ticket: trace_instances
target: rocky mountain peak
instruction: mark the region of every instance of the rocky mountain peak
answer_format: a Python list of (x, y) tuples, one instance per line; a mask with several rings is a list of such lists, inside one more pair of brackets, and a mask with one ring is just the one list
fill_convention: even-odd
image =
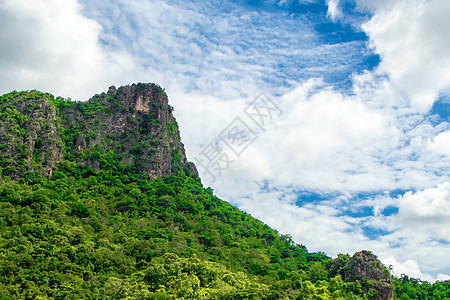
[[(117, 88), (112, 86), (104, 93), (95, 95), (86, 102), (71, 101), (35, 91), (10, 93), (1, 97), (1, 115), (0, 124), (3, 134), (0, 138), (2, 160), (0, 164), (3, 174), (16, 179), (27, 172), (38, 171), (45, 175), (51, 175), (53, 169), (59, 161), (69, 160), (98, 170), (108, 168), (131, 168), (137, 172), (148, 174), (151, 178), (155, 178), (173, 174), (182, 171), (197, 177), (195, 166), (187, 161), (185, 152), (176, 121), (172, 114), (173, 109), (168, 103), (168, 97), (162, 88), (155, 84), (144, 84), (140, 83)], [(120, 163), (112, 166), (112, 161)]]
[(390, 274), (374, 254), (371, 251), (364, 250), (355, 253), (352, 257), (345, 255), (340, 255), (335, 259), (330, 262), (329, 268), (331, 276), (340, 275), (345, 282), (354, 282), (358, 281), (361, 285), (364, 292), (372, 295), (374, 300), (389, 300), (393, 299), (393, 288), (390, 281)]

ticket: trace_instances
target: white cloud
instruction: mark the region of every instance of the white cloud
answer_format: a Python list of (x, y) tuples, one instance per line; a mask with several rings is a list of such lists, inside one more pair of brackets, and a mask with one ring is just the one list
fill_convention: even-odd
[(409, 96), (411, 107), (420, 112), (427, 112), (435, 101), (440, 91), (450, 86), (450, 54), (447, 50), (450, 45), (450, 37), (448, 33), (450, 22), (448, 15), (450, 11), (450, 2), (445, 0), (433, 0), (427, 1), (421, 0), (403, 1), (381, 1), (373, 3), (375, 14), (370, 21), (362, 25), (363, 30), (370, 36), (370, 46), (381, 56), (382, 60), (378, 68), (377, 72), (381, 74), (385, 73), (389, 75), (389, 87), (395, 91), (398, 98), (405, 94)]
[(5, 0), (0, 3), (0, 21), (2, 29), (0, 35), (0, 75), (2, 79), (0, 83), (0, 92), (8, 92), (14, 89), (18, 90), (27, 89), (39, 89), (65, 96), (88, 98), (95, 93), (100, 85), (107, 87), (111, 82), (115, 82), (123, 72), (129, 72), (133, 67), (132, 58), (125, 54), (104, 51), (98, 42), (98, 38), (101, 28), (99, 24), (92, 20), (84, 17), (80, 14), (81, 7), (76, 0), (59, 1), (55, 0), (38, 1), (24, 0)]
[(343, 15), (339, 7), (339, 0), (327, 0), (328, 9), (327, 14), (331, 19), (334, 22)]
[(380, 256), (380, 260), (387, 266), (391, 266), (393, 267), (392, 271), (393, 275), (400, 277), (402, 274), (406, 274), (410, 277), (415, 278), (420, 278), (420, 279), (432, 282), (436, 281), (438, 279), (428, 274), (424, 274), (420, 269), (419, 265), (415, 260), (409, 259), (403, 262), (399, 262), (393, 257), (391, 256), (386, 258)]
[[(424, 188), (442, 181), (449, 175), (447, 165), (440, 156), (433, 153), (432, 141), (438, 142), (445, 139), (433, 138), (448, 127), (447, 123), (433, 125), (416, 115), (405, 115), (402, 110), (397, 111), (389, 108), (377, 107), (372, 104), (371, 95), (346, 96), (338, 92), (325, 87), (320, 81), (310, 80), (291, 92), (276, 100), (284, 112), (280, 118), (272, 121), (268, 130), (259, 136), (252, 146), (252, 155), (241, 157), (231, 168), (230, 175), (225, 175), (224, 180), (238, 179), (247, 180), (271, 180), (279, 186), (295, 186), (296, 188), (324, 193), (356, 193), (361, 192), (399, 189)], [(252, 166), (259, 161), (269, 165), (265, 168), (266, 172), (243, 172), (242, 165)], [(235, 116), (230, 116), (230, 123)], [(216, 135), (223, 129), (218, 129)]]
[(450, 243), (450, 182), (440, 184), (436, 187), (424, 189), (415, 193), (409, 191), (399, 199), (399, 212), (398, 216), (392, 217), (394, 222), (392, 222), (393, 226), (397, 226), (402, 228), (402, 230), (413, 230), (416, 234), (422, 231), (424, 236), (428, 236), (445, 241)]
[(344, 219), (338, 216), (340, 211), (327, 205), (313, 205), (309, 204), (302, 207), (295, 205), (295, 194), (292, 190), (285, 189), (277, 191), (256, 193), (247, 198), (237, 198), (236, 203), (240, 208), (248, 212), (285, 234), (291, 234), (296, 242), (306, 245), (310, 251), (326, 251), (330, 256), (345, 251), (351, 252), (358, 251), (359, 246), (358, 241), (367, 241), (367, 238)]
[(445, 182), (434, 187), (427, 188), (416, 192), (409, 191), (396, 198), (379, 196), (361, 203), (358, 205), (376, 208), (378, 212), (382, 212), (386, 207), (398, 207), (398, 212), (388, 216), (377, 213), (363, 221), (363, 225), (376, 229), (384, 230), (388, 233), (376, 238), (377, 253), (382, 257), (382, 261), (387, 265), (392, 264), (396, 275), (404, 273), (417, 278), (434, 281), (450, 277), (449, 273), (450, 263), (447, 258), (450, 253), (450, 182)]
[(450, 156), (450, 131), (445, 131), (440, 133), (439, 133), (428, 146), (430, 150), (434, 153), (447, 157), (447, 160)]

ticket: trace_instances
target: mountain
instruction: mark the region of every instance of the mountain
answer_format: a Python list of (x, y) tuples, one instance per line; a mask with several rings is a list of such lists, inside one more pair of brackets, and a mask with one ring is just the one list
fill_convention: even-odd
[(162, 88), (154, 84), (138, 84), (119, 88), (110, 87), (107, 93), (96, 95), (86, 102), (74, 102), (35, 91), (27, 92), (11, 93), (2, 97), (2, 119), (0, 140), (2, 155), (1, 166), (4, 170), (4, 174), (17, 179), (28, 172), (39, 171), (44, 175), (51, 175), (57, 163), (64, 160), (74, 161), (78, 164), (91, 167), (97, 171), (108, 165), (108, 158), (119, 161), (123, 167), (132, 168), (135, 172), (148, 175), (153, 179), (175, 173), (181, 169), (190, 174), (197, 174), (195, 166), (187, 162), (183, 144), (181, 143), (177, 123), (172, 114), (172, 108), (168, 103), (168, 97)]
[(217, 198), (211, 189), (203, 187), (194, 164), (187, 161), (177, 124), (164, 89), (155, 84), (135, 84), (118, 88), (110, 87), (108, 92), (96, 95), (86, 102), (76, 102), (36, 91), (11, 92), (0, 97), (0, 299), (394, 299), (447, 299), (450, 295), (449, 282), (430, 284), (409, 277), (394, 278), (370, 250), (331, 259), (323, 253), (310, 253), (304, 245), (296, 244), (289, 235), (282, 235), (248, 214)]

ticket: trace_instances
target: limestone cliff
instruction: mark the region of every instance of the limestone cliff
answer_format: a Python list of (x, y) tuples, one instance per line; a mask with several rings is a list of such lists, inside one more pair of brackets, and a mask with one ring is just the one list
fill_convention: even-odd
[(34, 170), (39, 171), (46, 175), (51, 175), (53, 169), (57, 162), (64, 159), (64, 146), (61, 137), (63, 133), (56, 105), (51, 99), (51, 95), (34, 91), (30, 92), (14, 92), (0, 97), (0, 146), (1, 158), (0, 165), (3, 175), (7, 175), (17, 179), (26, 172)]
[[(18, 179), (20, 175), (30, 171), (39, 171), (45, 175), (51, 175), (53, 169), (59, 161), (69, 160), (91, 167), (96, 170), (104, 168), (132, 168), (138, 173), (146, 173), (152, 178), (174, 174), (181, 170), (197, 178), (195, 166), (187, 161), (184, 147), (181, 141), (177, 123), (172, 114), (172, 108), (168, 103), (168, 97), (162, 88), (155, 84), (134, 84), (118, 88), (110, 87), (107, 93), (98, 94), (85, 102), (77, 102), (56, 98), (51, 95), (34, 91), (28, 92), (15, 92), (1, 96), (0, 121), (0, 149), (2, 156), (0, 165), (3, 175)], [(112, 161), (121, 163), (119, 167), (111, 165)]]
[(345, 282), (358, 282), (361, 284), (363, 291), (371, 296), (375, 300), (389, 300), (393, 299), (393, 288), (390, 281), (390, 274), (373, 253), (369, 251), (364, 250), (356, 253), (352, 257), (348, 256), (342, 255), (335, 259), (330, 261), (328, 266), (331, 276), (340, 275)]

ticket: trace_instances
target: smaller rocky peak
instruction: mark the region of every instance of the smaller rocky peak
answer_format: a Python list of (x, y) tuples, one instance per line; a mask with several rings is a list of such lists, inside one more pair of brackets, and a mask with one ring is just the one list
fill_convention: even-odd
[(358, 281), (361, 285), (364, 292), (372, 294), (372, 299), (377, 300), (389, 300), (393, 299), (393, 288), (391, 284), (389, 271), (386, 268), (371, 251), (364, 250), (355, 253), (351, 258), (349, 255), (340, 255), (334, 260), (330, 261), (329, 270), (331, 276), (340, 275), (345, 282), (354, 282)]
[(52, 171), (58, 161), (62, 160), (63, 156), (63, 144), (61, 138), (61, 134), (62, 130), (61, 121), (57, 113), (55, 102), (59, 101), (59, 98), (56, 99), (50, 94), (34, 90), (30, 91), (12, 92), (0, 97), (0, 152), (2, 159), (0, 163), (0, 167), (1, 173), (5, 176), (9, 176), (14, 179), (18, 179), (24, 174), (31, 171), (39, 171), (44, 175), (52, 176)]
[(377, 258), (371, 251), (363, 250), (364, 251), (356, 252), (350, 259), (347, 264), (347, 266), (351, 266), (351, 268), (344, 268), (343, 272), (343, 276), (344, 280), (349, 279), (349, 280), (358, 279), (384, 279), (388, 280), (389, 278), (385, 268), (382, 264)]

